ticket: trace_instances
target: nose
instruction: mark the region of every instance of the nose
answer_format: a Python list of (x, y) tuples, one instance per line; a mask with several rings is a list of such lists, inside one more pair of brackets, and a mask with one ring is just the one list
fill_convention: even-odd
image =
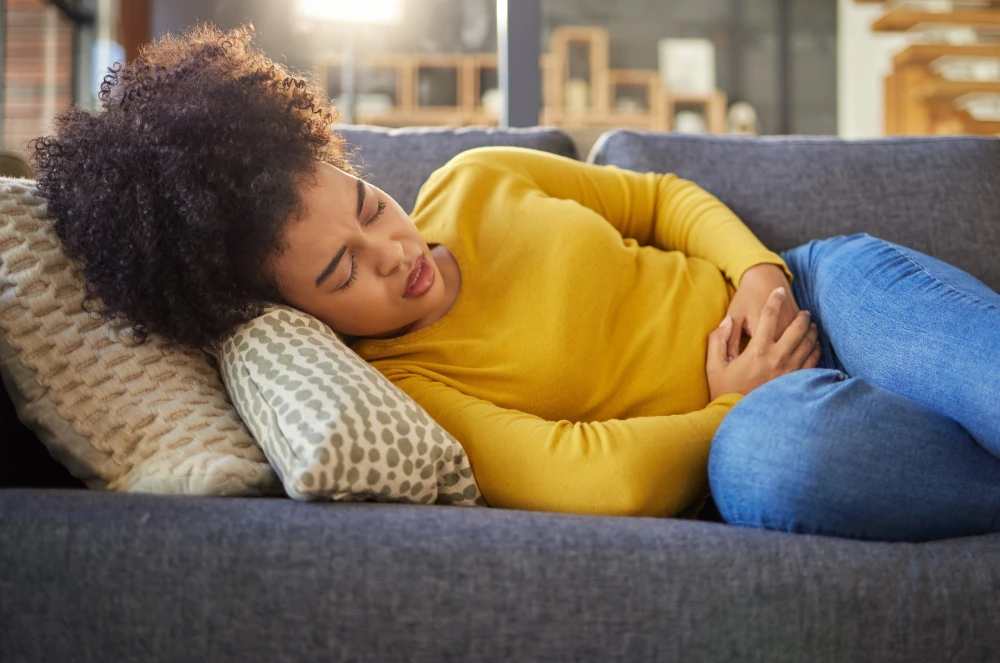
[(384, 276), (391, 274), (396, 268), (402, 264), (405, 258), (405, 252), (401, 243), (397, 240), (389, 240), (388, 245), (379, 252), (379, 266), (380, 274)]

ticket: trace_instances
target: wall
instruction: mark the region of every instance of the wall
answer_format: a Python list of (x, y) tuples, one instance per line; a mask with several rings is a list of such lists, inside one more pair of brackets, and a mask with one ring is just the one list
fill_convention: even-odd
[(905, 46), (906, 38), (898, 33), (873, 33), (869, 26), (882, 11), (880, 5), (859, 4), (853, 0), (838, 0), (837, 71), (837, 134), (845, 138), (870, 138), (884, 135), (883, 124), (883, 80), (891, 69), (891, 57)]

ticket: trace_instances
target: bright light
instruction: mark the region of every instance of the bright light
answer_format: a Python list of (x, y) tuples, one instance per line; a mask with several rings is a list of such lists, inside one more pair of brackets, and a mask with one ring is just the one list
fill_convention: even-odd
[(299, 11), (305, 16), (321, 20), (373, 23), (388, 23), (400, 21), (402, 17), (402, 0), (298, 0)]

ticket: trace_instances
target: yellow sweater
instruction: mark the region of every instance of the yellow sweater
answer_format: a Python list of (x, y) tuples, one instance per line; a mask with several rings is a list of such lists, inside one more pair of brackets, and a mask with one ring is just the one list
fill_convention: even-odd
[(708, 334), (721, 322), (743, 271), (758, 263), (780, 264), (790, 282), (792, 275), (779, 255), (768, 250), (726, 205), (697, 185), (671, 174), (640, 173), (609, 166), (598, 166), (523, 148), (487, 147), (464, 152), (433, 173), (420, 191), (411, 217), (427, 244), (443, 243), (454, 255), (462, 273), (461, 293), (446, 315), (429, 326), (393, 339), (364, 339), (350, 347), (411, 397), (463, 445), (482, 493), (491, 507), (589, 514), (692, 517), (708, 497), (707, 459), (714, 432), (741, 394), (727, 393), (710, 402), (705, 366)]

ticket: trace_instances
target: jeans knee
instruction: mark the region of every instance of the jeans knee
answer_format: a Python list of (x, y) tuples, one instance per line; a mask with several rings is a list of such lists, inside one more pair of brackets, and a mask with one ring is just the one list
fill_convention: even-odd
[(832, 416), (834, 411), (851, 411), (846, 402), (855, 400), (859, 389), (863, 390), (868, 385), (834, 369), (813, 368), (795, 371), (765, 383), (743, 398), (724, 419), (714, 436), (710, 452), (708, 469), (711, 492), (722, 516), (729, 523), (799, 531), (796, 524), (813, 520), (818, 515), (811, 512), (821, 500), (815, 499), (826, 481), (825, 470), (829, 460), (824, 456), (834, 450), (829, 438), (842, 426)]

